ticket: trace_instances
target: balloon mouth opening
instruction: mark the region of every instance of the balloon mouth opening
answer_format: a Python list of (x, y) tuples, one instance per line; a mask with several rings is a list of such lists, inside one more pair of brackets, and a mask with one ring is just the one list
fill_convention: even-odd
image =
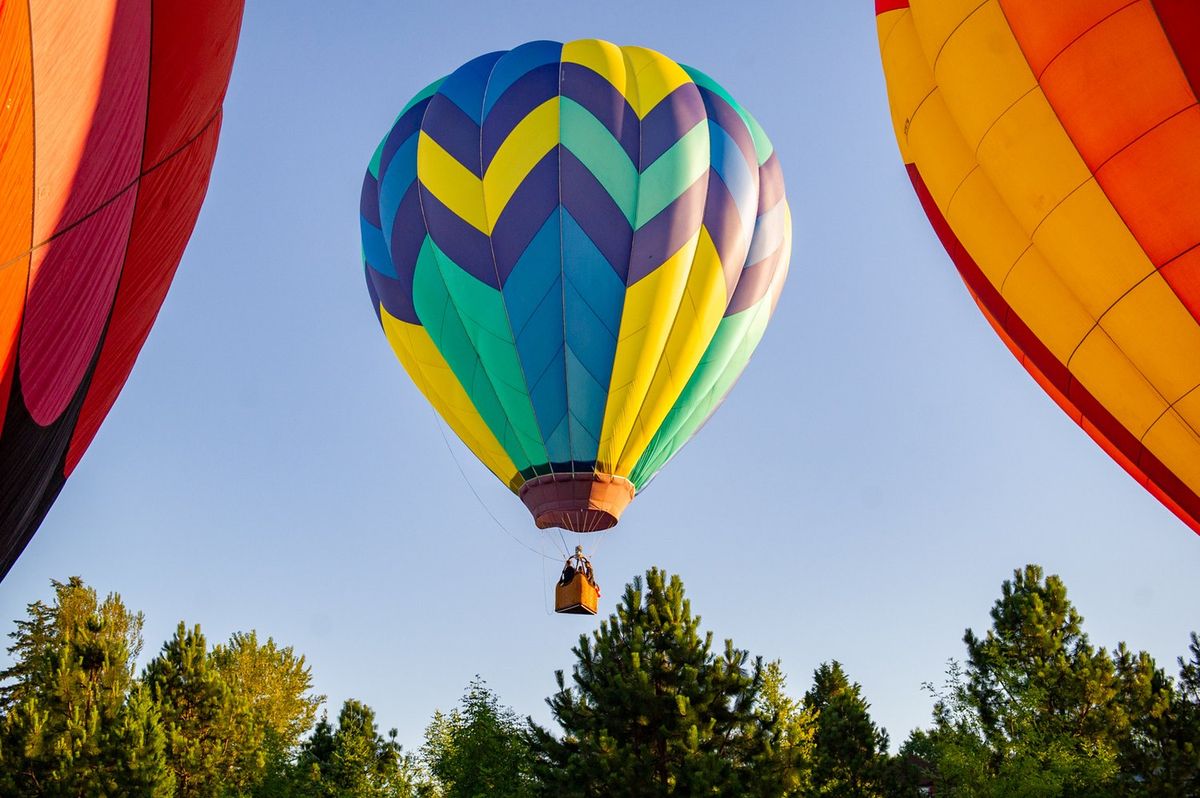
[(608, 529), (616, 525), (622, 513), (634, 496), (635, 488), (632, 482), (621, 476), (599, 473), (587, 472), (583, 473), (559, 473), (540, 476), (526, 482), (519, 489), (518, 494), (533, 516), (538, 529), (560, 528), (576, 532), (590, 532)]

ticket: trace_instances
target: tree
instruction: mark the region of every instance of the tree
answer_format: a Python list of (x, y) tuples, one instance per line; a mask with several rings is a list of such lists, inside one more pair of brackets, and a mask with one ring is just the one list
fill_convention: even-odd
[(147, 665), (143, 677), (158, 706), (167, 737), (167, 758), (175, 774), (178, 797), (185, 798), (236, 794), (252, 784), (262, 765), (261, 739), (247, 704), (238, 700), (208, 651), (205, 638), (198, 625), (189, 630), (181, 621), (173, 638), (165, 643), (160, 654)]
[(1200, 638), (1192, 632), (1189, 649), (1190, 659), (1178, 658), (1180, 669), (1178, 685), (1156, 667), (1145, 652), (1134, 655), (1121, 646), (1115, 659), (1124, 699), (1130, 713), (1131, 729), (1119, 752), (1120, 773), (1124, 794), (1131, 796), (1153, 796), (1157, 798), (1180, 798), (1200, 794)]
[(313, 798), (415, 798), (426, 793), (419, 777), (419, 768), (413, 758), (405, 754), (395, 739), (397, 730), (392, 729), (387, 740), (378, 733), (373, 710), (361, 702), (351, 699), (345, 702), (339, 714), (337, 730), (333, 729), (327, 717), (322, 716), (310, 738), (302, 745), (291, 795)]
[(782, 796), (790, 780), (772, 743), (783, 736), (773, 721), (756, 711), (763, 681), (761, 661), (749, 662), (749, 655), (727, 640), (722, 655), (713, 654), (711, 632), (702, 636), (679, 578), (651, 568), (644, 582), (638, 577), (628, 586), (614, 614), (590, 637), (580, 636), (570, 688), (561, 671), (556, 674), (558, 692), (547, 701), (563, 733), (560, 738), (530, 721), (538, 776), (547, 795), (633, 797), (679, 795)]
[(495, 798), (522, 798), (533, 795), (532, 754), (522, 726), (511, 709), (501, 706), (498, 699), (478, 675), (469, 685), (458, 707), (447, 714), (437, 713), (426, 730), (422, 756), (439, 785), (444, 798), (475, 798), (480, 795)]
[(1190, 636), (1189, 659), (1179, 658), (1180, 681), (1172, 703), (1172, 719), (1169, 748), (1165, 770), (1169, 773), (1176, 795), (1200, 795), (1200, 637), (1193, 631)]
[(301, 737), (313, 727), (317, 711), (325, 696), (312, 694), (311, 670), (303, 655), (297, 656), (291, 646), (281, 648), (270, 638), (260, 645), (255, 631), (235, 633), (227, 644), (215, 648), (212, 653), (214, 664), (234, 692), (245, 700), (258, 726), (270, 732), (283, 747), (290, 748), (298, 744)]
[(770, 742), (778, 757), (778, 762), (781, 766), (779, 777), (787, 797), (807, 795), (812, 786), (812, 766), (815, 754), (816, 713), (788, 695), (786, 677), (778, 660), (773, 660), (764, 667), (762, 685), (757, 702), (757, 710), (761, 717), (764, 730), (772, 730), (776, 737)]
[(1144, 657), (1129, 658), (1129, 683), (1123, 684), (1117, 666), (1105, 650), (1093, 647), (1082, 629), (1083, 618), (1067, 598), (1065, 584), (1055, 575), (1044, 577), (1041, 567), (1028, 565), (1002, 584), (1002, 594), (991, 610), (992, 626), (982, 638), (968, 629), (964, 636), (968, 657), (964, 666), (952, 661), (944, 687), (930, 690), (935, 694), (934, 726), (927, 742), (932, 754), (938, 796), (1111, 796), (1118, 787), (1118, 752), (1130, 734), (1131, 714), (1128, 698), (1131, 681), (1148, 681), (1154, 664)]
[(227, 644), (215, 646), (211, 655), (213, 664), (231, 691), (234, 705), (246, 708), (250, 716), (242, 721), (249, 725), (241, 730), (244, 744), (237, 767), (244, 788), (253, 786), (257, 795), (286, 794), (285, 785), (301, 737), (312, 729), (318, 708), (325, 697), (313, 694), (311, 672), (303, 656), (297, 656), (291, 647), (279, 648), (271, 638), (261, 645), (255, 631), (235, 633)]
[(164, 735), (156, 707), (133, 678), (134, 661), (141, 646), (142, 615), (129, 612), (117, 594), (109, 594), (103, 602), (77, 576), (64, 583), (52, 581), (56, 597), (51, 605), (38, 601), (28, 605), (29, 620), (18, 621), (9, 652), (16, 662), (0, 676), (4, 679), (2, 717), (0, 721), (0, 793), (8, 795), (91, 795), (171, 796), (174, 783), (164, 755)]
[(79, 576), (71, 576), (66, 583), (50, 580), (55, 593), (54, 603), (50, 606), (39, 600), (27, 605), (28, 620), (15, 620), (16, 630), (8, 635), (15, 642), (7, 649), (15, 664), (0, 673), (0, 713), (5, 712), (35, 692), (47, 661), (62, 645), (86, 636), (94, 649), (93, 654), (106, 652), (122, 659), (110, 662), (103, 670), (102, 679), (111, 690), (125, 690), (133, 678), (134, 663), (142, 650), (143, 613), (129, 613), (118, 594), (110, 594), (100, 603), (94, 589), (86, 586)]
[(107, 787), (101, 794), (115, 794), (161, 798), (176, 795), (174, 774), (169, 765), (166, 754), (166, 737), (157, 708), (149, 691), (140, 683), (135, 685), (127, 698), (125, 710), (119, 717), (119, 723), (110, 738), (112, 750), (120, 752)]
[(326, 713), (323, 713), (309, 738), (302, 743), (292, 779), (292, 792), (296, 795), (311, 798), (323, 798), (336, 795), (332, 782), (333, 776), (334, 746), (334, 731)]
[(931, 794), (935, 783), (935, 769), (933, 764), (938, 756), (930, 731), (915, 729), (901, 746), (896, 756), (890, 758), (885, 773), (883, 794), (889, 798), (917, 798)]
[(803, 707), (815, 717), (815, 754), (812, 777), (814, 794), (850, 798), (866, 798), (880, 795), (883, 772), (887, 759), (888, 735), (872, 721), (859, 684), (850, 682), (840, 663), (822, 663), (815, 671), (813, 687), (804, 695)]

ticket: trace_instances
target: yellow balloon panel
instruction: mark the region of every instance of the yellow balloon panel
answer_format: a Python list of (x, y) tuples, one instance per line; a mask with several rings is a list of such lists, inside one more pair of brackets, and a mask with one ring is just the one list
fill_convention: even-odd
[[(1160, 254), (1193, 245), (1193, 222), (1181, 217), (1182, 197), (1200, 195), (1193, 178), (1200, 150), (1178, 146), (1197, 98), (1180, 99), (1182, 61), (1159, 58), (1161, 46), (1138, 61), (1129, 41), (1160, 45), (1165, 27), (1146, 24), (1152, 5), (1101, 16), (1086, 24), (1085, 4), (1048, 4), (1014, 0), (877, 0), (877, 26), (897, 143), (925, 209), (967, 283), (993, 324), (1047, 391), (1126, 468), (1199, 532), (1200, 526), (1200, 439), (1195, 430), (1200, 417), (1200, 330), (1193, 305), (1185, 302), (1180, 289), (1200, 282), (1200, 258), (1159, 274)], [(1102, 153), (1132, 135), (1140, 137), (1112, 159), (1098, 179), (1080, 146)], [(1099, 105), (1112, 106), (1112, 129), (1085, 125)], [(1192, 108), (1160, 124), (1156, 117), (1188, 101)], [(1104, 102), (1088, 94), (1091, 73)], [(1020, 16), (1022, 36), (1015, 34), (1010, 13)], [(1054, 86), (1038, 84), (1042, 73)], [(1146, 235), (1157, 249), (1150, 255)]]

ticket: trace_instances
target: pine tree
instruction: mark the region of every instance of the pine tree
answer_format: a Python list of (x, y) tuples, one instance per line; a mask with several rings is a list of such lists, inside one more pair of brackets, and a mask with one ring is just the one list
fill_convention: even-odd
[(1177, 795), (1200, 795), (1200, 637), (1194, 632), (1190, 634), (1189, 659), (1179, 658), (1180, 676), (1178, 687), (1172, 702), (1172, 721), (1170, 729), (1166, 768)]
[(628, 586), (614, 614), (590, 637), (580, 636), (570, 688), (561, 671), (556, 674), (559, 691), (547, 701), (562, 732), (561, 738), (530, 722), (538, 774), (547, 795), (625, 798), (675, 795), (782, 796), (790, 781), (771, 743), (781, 735), (756, 709), (763, 678), (761, 661), (749, 662), (749, 654), (727, 641), (722, 655), (713, 654), (711, 633), (700, 635), (700, 617), (693, 616), (680, 579), (653, 568), (643, 581), (637, 578)]
[(118, 595), (111, 594), (103, 601), (76, 576), (64, 583), (52, 582), (56, 594), (52, 605), (38, 601), (28, 606), (30, 620), (18, 621), (9, 652), (16, 660), (5, 672), (4, 708), (0, 720), (0, 795), (65, 795), (98, 796), (116, 794), (159, 798), (172, 795), (173, 779), (164, 757), (164, 735), (156, 708), (133, 679), (134, 660), (141, 645), (142, 615), (128, 612)]
[(1144, 652), (1134, 655), (1121, 646), (1115, 658), (1125, 704), (1130, 714), (1131, 724), (1130, 734), (1120, 749), (1119, 761), (1123, 795), (1159, 798), (1182, 798), (1200, 795), (1200, 638), (1193, 632), (1189, 647), (1190, 659), (1179, 658), (1180, 674), (1177, 684), (1153, 665), (1153, 661)]
[(969, 630), (963, 635), (968, 654), (968, 688), (978, 707), (985, 735), (993, 745), (1002, 746), (1025, 719), (1035, 724), (1038, 731), (1050, 736), (1067, 735), (1095, 751), (1110, 750), (1129, 725), (1119, 701), (1120, 687), (1112, 660), (1103, 648), (1095, 649), (1082, 629), (1083, 618), (1067, 598), (1066, 587), (1055, 574), (1044, 578), (1040, 566), (1028, 565), (1002, 584), (1002, 595), (991, 611), (993, 626), (982, 639)]
[(327, 715), (323, 713), (308, 739), (302, 742), (291, 781), (293, 794), (307, 798), (323, 798), (336, 795), (335, 789), (332, 783), (333, 773), (334, 732)]
[(253, 781), (252, 776), (262, 765), (258, 760), (247, 768), (246, 756), (261, 757), (261, 740), (246, 704), (239, 702), (207, 650), (206, 641), (198, 625), (189, 630), (181, 621), (173, 638), (165, 643), (159, 655), (147, 665), (143, 678), (157, 704), (167, 736), (167, 757), (176, 779), (177, 795), (181, 798), (203, 798), (236, 793)]
[(479, 795), (494, 798), (522, 798), (533, 795), (532, 754), (521, 724), (511, 709), (501, 706), (498, 699), (478, 675), (469, 685), (458, 707), (447, 714), (436, 713), (426, 732), (422, 756), (440, 785), (442, 798), (474, 798)]
[(804, 695), (803, 706), (815, 716), (815, 753), (812, 778), (813, 786), (812, 794), (834, 796), (838, 798), (870, 798), (882, 794), (882, 779), (887, 760), (888, 735), (876, 726), (869, 715), (869, 705), (862, 696), (861, 686), (849, 680), (840, 663), (822, 663), (815, 671), (813, 687)]
[(1118, 648), (1117, 662), (1103, 648), (1095, 649), (1082, 629), (1083, 618), (1068, 599), (1065, 585), (1056, 575), (1044, 576), (1041, 567), (1028, 565), (1002, 584), (1002, 594), (991, 611), (992, 626), (982, 638), (969, 629), (964, 636), (968, 657), (964, 666), (952, 662), (945, 687), (936, 692), (935, 726), (929, 733), (938, 796), (1104, 796), (1120, 795), (1119, 754), (1130, 738), (1132, 718), (1156, 700), (1153, 661)]
[(333, 739), (333, 768), (334, 782), (350, 795), (365, 796), (377, 793), (377, 784), (388, 759), (385, 748), (386, 744), (378, 733), (373, 710), (359, 702), (351, 700), (345, 702), (339, 715), (338, 726)]
[(127, 699), (126, 711), (121, 714), (118, 724), (111, 736), (112, 749), (120, 752), (106, 793), (128, 796), (152, 796), (156, 798), (176, 795), (174, 774), (168, 764), (166, 753), (166, 737), (157, 708), (148, 690), (139, 683), (134, 686)]
[(337, 729), (333, 728), (325, 715), (317, 724), (312, 735), (302, 746), (290, 795), (300, 798), (411, 798), (427, 794), (419, 776), (419, 769), (413, 757), (406, 755), (396, 740), (396, 730), (392, 729), (386, 739), (378, 733), (373, 709), (351, 698), (344, 703), (339, 715)]
[(806, 795), (812, 787), (812, 770), (815, 753), (815, 741), (817, 713), (788, 695), (786, 677), (778, 660), (774, 660), (764, 667), (762, 685), (757, 704), (757, 710), (762, 718), (764, 731), (774, 734), (771, 744), (780, 767), (779, 779), (788, 797)]
[(44, 659), (52, 649), (57, 647), (61, 637), (58, 627), (58, 614), (59, 600), (65, 592), (83, 589), (82, 580), (78, 577), (71, 577), (66, 584), (51, 579), (51, 584), (56, 594), (55, 605), (48, 605), (39, 599), (26, 606), (28, 618), (15, 620), (16, 629), (8, 635), (14, 642), (6, 651), (15, 660), (10, 667), (0, 672), (0, 714), (7, 715), (25, 699), (33, 695), (38, 682), (37, 672), (44, 664)]

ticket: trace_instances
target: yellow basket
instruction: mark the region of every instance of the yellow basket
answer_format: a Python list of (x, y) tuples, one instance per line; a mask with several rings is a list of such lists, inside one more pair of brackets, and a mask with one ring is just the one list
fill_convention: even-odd
[(599, 592), (596, 586), (581, 572), (577, 572), (567, 585), (557, 584), (555, 592), (556, 605), (554, 610), (558, 613), (596, 615)]

